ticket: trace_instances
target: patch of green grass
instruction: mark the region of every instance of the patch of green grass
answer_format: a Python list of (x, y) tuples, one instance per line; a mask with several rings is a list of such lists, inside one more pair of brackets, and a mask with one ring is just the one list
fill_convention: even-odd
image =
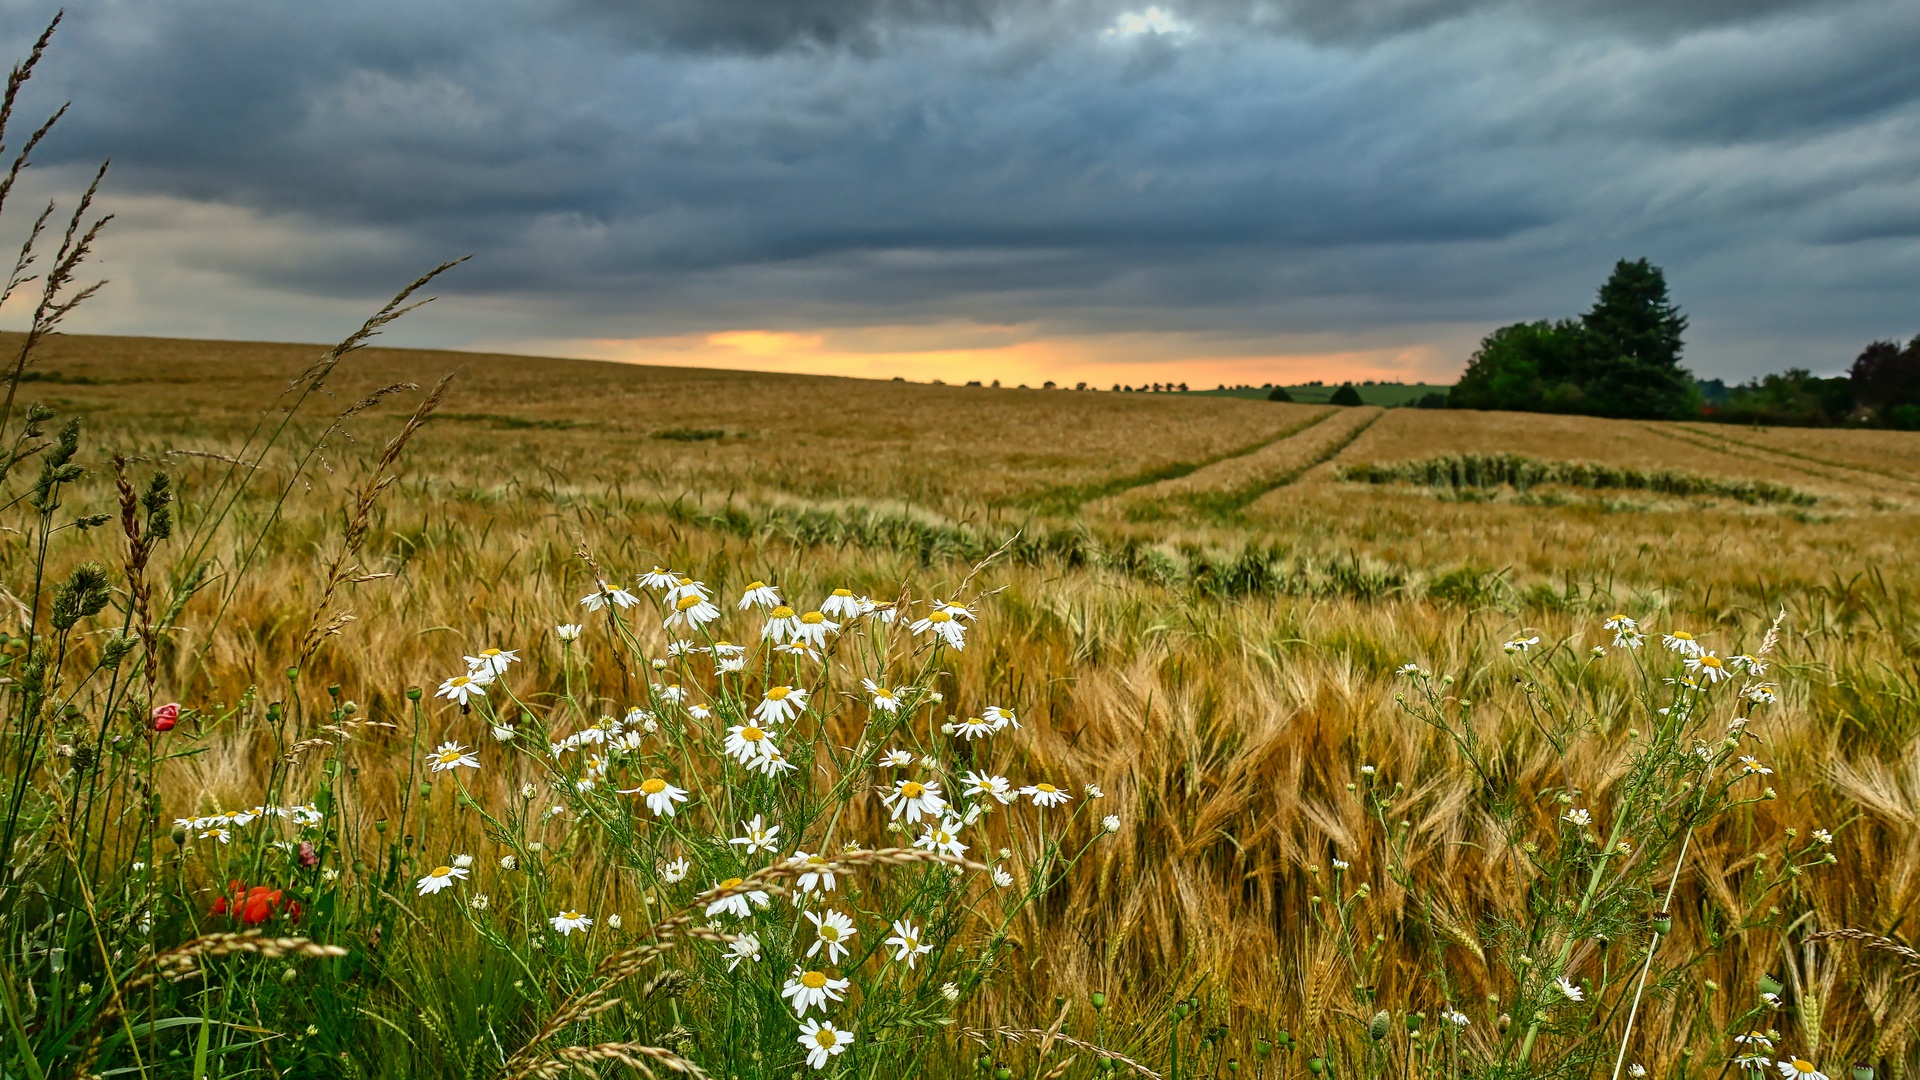
[(719, 440), (728, 437), (729, 433), (725, 429), (711, 428), (669, 428), (653, 432), (651, 438), (671, 441), (688, 442)]
[(1517, 454), (1490, 455), (1459, 454), (1406, 462), (1357, 464), (1340, 469), (1339, 479), (1370, 484), (1404, 483), (1452, 490), (1464, 496), (1470, 491), (1508, 487), (1523, 492), (1540, 485), (1557, 485), (1576, 488), (1642, 490), (1680, 496), (1721, 496), (1752, 504), (1814, 505), (1817, 497), (1786, 486), (1758, 480), (1726, 480), (1675, 470), (1637, 470), (1593, 463), (1541, 461)]
[(450, 413), (442, 412), (431, 415), (430, 420), (448, 420), (490, 423), (499, 428), (508, 429), (565, 430), (590, 426), (590, 422), (565, 419), (540, 419), (503, 414), (487, 413)]

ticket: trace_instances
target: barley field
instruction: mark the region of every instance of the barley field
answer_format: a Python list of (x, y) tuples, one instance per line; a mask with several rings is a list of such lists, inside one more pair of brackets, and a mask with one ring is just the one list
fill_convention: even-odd
[[(16, 390), (49, 412), (8, 485), (5, 551), (8, 873), (37, 891), (9, 902), (9, 1076), (834, 1076), (1695, 1076), (1914, 1068), (1920, 847), (1920, 435), (1261, 402), (1230, 397), (997, 389), (371, 348), (317, 368), (318, 346), (54, 335)], [(840, 631), (765, 660), (766, 701), (715, 666), (781, 610), (749, 602), (759, 583)], [(815, 702), (806, 741), (731, 765), (705, 720), (777, 713), (776, 671)], [(833, 838), (855, 953), (838, 955), (787, 857)], [(73, 475), (34, 482), (74, 416)], [(785, 1007), (814, 990), (838, 992), (830, 1025)], [(915, 808), (936, 773), (947, 808)], [(860, 680), (901, 688), (891, 707)]]

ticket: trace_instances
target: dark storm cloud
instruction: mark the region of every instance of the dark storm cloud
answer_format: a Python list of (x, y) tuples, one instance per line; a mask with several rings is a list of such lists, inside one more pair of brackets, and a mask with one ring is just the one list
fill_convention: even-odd
[[(107, 3), (74, 12), (49, 61), (36, 100), (72, 97), (75, 113), (48, 149), (48, 163), (115, 158), (113, 191), (240, 208), (313, 235), (358, 228), (377, 244), (213, 248), (196, 255), (268, 287), (319, 295), (362, 298), (447, 254), (480, 253), (447, 288), (522, 308), (530, 321), (608, 337), (739, 325), (1030, 320), (1070, 328), (1343, 332), (1397, 324), (1498, 322), (1578, 311), (1615, 257), (1649, 255), (1668, 267), (1679, 298), (1695, 315), (1696, 358), (1754, 357), (1756, 326), (1791, 350), (1901, 333), (1912, 314), (1894, 298), (1920, 282), (1920, 66), (1920, 7), (1884, 2), (1503, 3), (1425, 0), (1164, 3), (1161, 22), (1141, 21), (1148, 5), (1072, 0), (679, 0), (297, 5), (188, 0), (164, 5)], [(0, 4), (16, 54), (45, 11)]]

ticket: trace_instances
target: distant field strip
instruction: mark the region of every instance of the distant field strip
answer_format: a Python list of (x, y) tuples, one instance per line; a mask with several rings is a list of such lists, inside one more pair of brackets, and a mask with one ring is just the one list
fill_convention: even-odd
[(1127, 492), (1128, 503), (1182, 502), (1215, 512), (1229, 512), (1242, 508), (1269, 491), (1290, 484), (1309, 469), (1335, 456), (1382, 416), (1385, 410), (1377, 407), (1338, 408), (1321, 422), (1252, 453), (1220, 462), (1187, 475)]
[(1721, 496), (1752, 504), (1813, 505), (1817, 497), (1783, 485), (1754, 480), (1725, 480), (1677, 470), (1636, 470), (1590, 463), (1542, 461), (1518, 455), (1450, 455), (1415, 461), (1350, 465), (1340, 470), (1338, 479), (1375, 485), (1398, 483), (1449, 489), (1512, 487), (1520, 491), (1548, 485), (1594, 489), (1639, 490), (1681, 496)]
[(1717, 445), (1708, 437), (1691, 437), (1661, 428), (1642, 425), (1644, 430), (1678, 442), (1710, 452), (1790, 470), (1833, 483), (1855, 488), (1869, 487), (1869, 482), (1861, 478), (1835, 475), (1792, 460), (1782, 460), (1777, 456), (1766, 453), (1756, 446), (1747, 449), (1760, 452), (1744, 452), (1729, 445)]
[(1920, 487), (1920, 480), (1888, 469), (1861, 464), (1831, 460), (1787, 449), (1765, 445), (1740, 438), (1732, 434), (1705, 430), (1683, 425), (1680, 429), (1700, 436), (1767, 453), (1814, 463), (1831, 468), (1868, 473), (1912, 487)]
[(1178, 484), (1211, 470), (1257, 454), (1277, 444), (1291, 440), (1340, 412), (1339, 408), (1330, 406), (1265, 438), (1199, 462), (1178, 462), (1145, 471), (1091, 484), (1055, 487), (1036, 494), (1026, 501), (1026, 505), (1042, 513), (1071, 513), (1087, 503), (1142, 490), (1152, 491), (1168, 484)]

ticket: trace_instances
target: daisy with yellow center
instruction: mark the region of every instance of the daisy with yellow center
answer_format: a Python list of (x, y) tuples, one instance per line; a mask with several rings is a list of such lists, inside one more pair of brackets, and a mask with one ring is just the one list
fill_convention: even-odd
[(675, 787), (660, 777), (645, 779), (638, 788), (620, 790), (620, 794), (642, 794), (649, 809), (655, 816), (673, 816), (676, 811), (675, 802), (687, 802), (688, 791)]
[(783, 604), (770, 610), (761, 631), (762, 639), (778, 644), (797, 639), (800, 633), (800, 621), (791, 607)]
[(766, 726), (774, 726), (796, 718), (806, 710), (810, 694), (807, 690), (784, 686), (775, 686), (767, 690), (762, 701), (754, 710), (753, 717), (756, 723)]
[(896, 782), (894, 790), (882, 800), (892, 810), (892, 820), (899, 820), (903, 818), (910, 823), (916, 823), (923, 817), (937, 817), (944, 809), (946, 804), (936, 783), (903, 779)]
[(1045, 782), (1021, 788), (1019, 794), (1029, 796), (1036, 806), (1051, 807), (1063, 805), (1072, 799), (1071, 795), (1051, 784)]
[[(733, 892), (720, 897), (709, 903), (705, 910), (708, 917), (727, 912), (738, 918), (747, 918), (752, 914), (750, 905), (764, 908), (770, 904), (769, 895), (764, 891), (755, 889)], [(714, 887), (715, 891), (735, 890), (744, 885), (743, 878), (734, 877), (719, 881)]]
[(474, 753), (455, 741), (441, 744), (428, 759), (429, 770), (436, 773), (459, 767), (479, 769), (480, 761)]
[(781, 599), (776, 588), (762, 581), (756, 580), (749, 583), (744, 590), (738, 603), (738, 609), (744, 611), (756, 606), (769, 610), (776, 608), (781, 605)]
[(808, 1020), (803, 1025), (797, 1041), (807, 1049), (807, 1063), (813, 1070), (821, 1070), (827, 1067), (832, 1057), (840, 1054), (855, 1040), (852, 1032), (837, 1029), (831, 1022)]
[(804, 1019), (810, 1009), (817, 1007), (824, 1013), (826, 1004), (830, 1001), (839, 1001), (850, 983), (849, 979), (832, 979), (824, 972), (816, 970), (804, 970), (796, 965), (782, 990), (782, 996), (790, 999), (798, 1016)]
[(451, 886), (456, 879), (463, 880), (469, 876), (469, 872), (465, 867), (446, 865), (435, 869), (417, 882), (418, 895), (431, 895)]
[(729, 727), (724, 746), (726, 754), (743, 765), (751, 765), (761, 758), (776, 752), (775, 746), (768, 734), (763, 728), (751, 724)]
[(831, 596), (821, 604), (820, 611), (827, 617), (849, 619), (863, 614), (862, 606), (858, 597), (850, 589), (835, 589)]

